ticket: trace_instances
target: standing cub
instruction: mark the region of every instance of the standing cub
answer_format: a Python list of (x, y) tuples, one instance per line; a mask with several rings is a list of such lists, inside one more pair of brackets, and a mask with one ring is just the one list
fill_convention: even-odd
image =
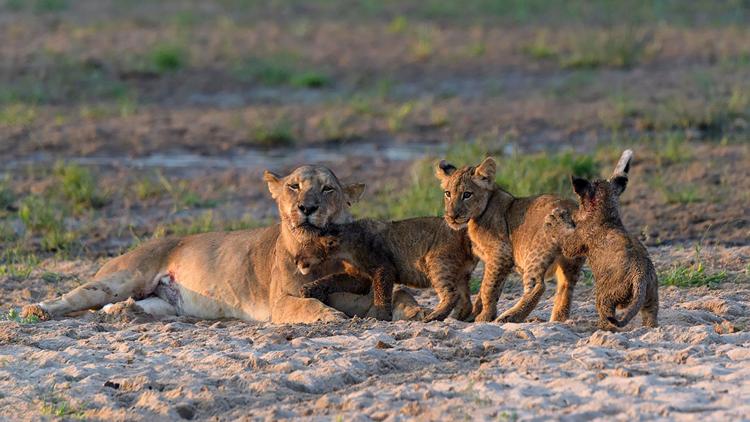
[[(646, 249), (638, 239), (626, 231), (619, 214), (619, 197), (626, 187), (632, 151), (626, 150), (611, 179), (591, 182), (582, 178), (572, 177), (573, 188), (579, 198), (580, 206), (573, 218), (575, 227), (567, 211), (559, 208), (546, 217), (545, 224), (552, 228), (551, 233), (558, 236), (564, 256), (570, 257), (587, 256), (595, 279), (596, 308), (600, 316), (599, 328), (612, 330), (613, 326), (621, 328), (627, 325), (640, 310), (644, 326), (656, 328), (658, 309), (658, 282), (656, 272)], [(616, 316), (616, 308), (626, 308), (620, 320)]]
[(386, 222), (365, 219), (345, 224), (329, 226), (331, 230), (317, 246), (303, 248), (298, 255), (297, 265), (301, 272), (326, 259), (336, 259), (344, 261), (347, 272), (324, 278), (315, 282), (308, 289), (308, 294), (327, 294), (344, 291), (361, 294), (365, 293), (372, 287), (377, 315), (386, 315), (394, 283), (419, 288), (434, 287), (440, 301), (435, 309), (425, 317), (424, 321), (443, 320), (452, 312), (455, 319), (466, 320), (471, 314), (471, 304), (469, 284), (470, 276), (477, 262), (471, 250), (471, 244), (465, 230), (456, 231), (449, 228), (440, 217), (419, 217), (400, 221)]
[(490, 156), (478, 165), (458, 168), (442, 160), (434, 169), (444, 191), (445, 203), (444, 217), (449, 226), (459, 231), (468, 226), (468, 232), (474, 252), (485, 264), (479, 299), (475, 303), (473, 313), (478, 321), (492, 321), (496, 315), (498, 298), (508, 274), (515, 267), (523, 276), (524, 293), (517, 303), (498, 318), (503, 322), (522, 322), (537, 305), (545, 289), (544, 281), (550, 270), (554, 270), (557, 281), (557, 289), (551, 321), (563, 321), (568, 318), (572, 293), (584, 262), (583, 258), (568, 259), (562, 256), (558, 245), (543, 230), (545, 216), (559, 207), (572, 211), (576, 206), (575, 202), (551, 195), (545, 195), (517, 198), (497, 185), (495, 181), (496, 162)]

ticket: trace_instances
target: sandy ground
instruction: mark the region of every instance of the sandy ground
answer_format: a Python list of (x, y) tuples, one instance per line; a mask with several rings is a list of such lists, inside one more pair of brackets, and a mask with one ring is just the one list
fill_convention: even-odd
[[(691, 419), (725, 420), (746, 418), (750, 411), (750, 286), (743, 268), (750, 250), (743, 248), (711, 248), (703, 252), (706, 260), (736, 271), (718, 289), (662, 287), (660, 329), (639, 328), (638, 320), (621, 333), (596, 331), (591, 286), (583, 282), (576, 292), (572, 318), (566, 323), (548, 323), (552, 300), (544, 300), (526, 324), (472, 324), (451, 320), (426, 324), (419, 322), (382, 322), (360, 319), (335, 324), (279, 325), (233, 321), (200, 321), (182, 317), (156, 321), (128, 310), (114, 316), (92, 311), (80, 317), (33, 324), (0, 321), (0, 418), (37, 420), (42, 416), (116, 420), (195, 419), (425, 420), (466, 419), (490, 420)], [(23, 282), (29, 290), (17, 287), (3, 305), (24, 303), (24, 296), (51, 295), (56, 289), (44, 290), (44, 280), (36, 276)], [(651, 250), (658, 268), (692, 259), (689, 255), (666, 248)], [(97, 267), (92, 262), (64, 263), (62, 268), (85, 277)], [(520, 294), (519, 282), (512, 281), (501, 298), (500, 309), (507, 308)], [(420, 304), (435, 305), (434, 293), (418, 291)], [(61, 290), (76, 282), (72, 279), (59, 281)], [(548, 286), (546, 297), (551, 297), (555, 286)]]

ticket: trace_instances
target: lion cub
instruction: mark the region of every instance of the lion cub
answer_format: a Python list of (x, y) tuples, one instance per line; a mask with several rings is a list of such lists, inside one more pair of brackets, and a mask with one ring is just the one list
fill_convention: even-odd
[(478, 321), (491, 321), (496, 318), (498, 298), (508, 274), (515, 268), (523, 277), (524, 294), (515, 305), (500, 315), (499, 322), (522, 322), (537, 305), (545, 290), (545, 278), (554, 270), (557, 281), (557, 291), (551, 321), (563, 321), (568, 318), (572, 293), (584, 262), (583, 258), (568, 259), (561, 255), (558, 245), (542, 230), (545, 216), (556, 208), (575, 210), (575, 202), (552, 195), (542, 195), (519, 198), (504, 190), (495, 183), (496, 162), (490, 156), (478, 165), (458, 168), (442, 160), (434, 170), (444, 192), (444, 217), (449, 226), (456, 230), (467, 228), (473, 251), (485, 264), (479, 299), (475, 303), (473, 313)]
[[(587, 256), (595, 279), (596, 308), (600, 316), (599, 327), (609, 330), (626, 326), (640, 310), (644, 326), (657, 328), (658, 300), (658, 284), (657, 275), (646, 248), (636, 237), (628, 233), (621, 220), (619, 210), (619, 197), (625, 189), (628, 179), (627, 174), (632, 154), (629, 150), (622, 157), (621, 164), (610, 179), (591, 182), (582, 178), (572, 177), (573, 188), (581, 203), (571, 222), (568, 210), (558, 209), (546, 217), (545, 224), (553, 229), (549, 231), (559, 238), (563, 254), (569, 257)], [(620, 320), (616, 316), (616, 308), (626, 308)]]
[(390, 222), (384, 222), (367, 219), (333, 226), (309, 247), (303, 247), (295, 258), (299, 271), (309, 271), (311, 267), (329, 258), (344, 261), (346, 272), (323, 278), (306, 287), (306, 293), (320, 295), (343, 291), (365, 295), (372, 285), (376, 312), (384, 316), (387, 312), (394, 283), (419, 288), (433, 287), (439, 298), (439, 305), (425, 317), (424, 321), (443, 320), (452, 312), (455, 319), (466, 320), (471, 314), (469, 279), (477, 261), (472, 253), (470, 241), (465, 230), (455, 231), (450, 229), (440, 217), (422, 217)]
[(350, 223), (333, 229), (303, 245), (294, 258), (298, 270), (304, 275), (309, 273), (311, 269), (329, 259), (342, 261), (345, 272), (328, 275), (301, 287), (302, 297), (315, 298), (327, 304), (329, 294), (340, 292), (353, 293), (362, 295), (371, 292), (373, 304), (366, 316), (382, 320), (391, 320), (393, 314), (391, 310), (393, 291), (397, 273), (391, 254), (386, 250), (380, 237), (367, 232), (360, 224)]

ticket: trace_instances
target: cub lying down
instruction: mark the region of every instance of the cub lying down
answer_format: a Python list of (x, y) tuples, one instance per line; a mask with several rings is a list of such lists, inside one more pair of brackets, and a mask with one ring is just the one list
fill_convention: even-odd
[(393, 222), (383, 222), (371, 220), (361, 220), (346, 224), (334, 225), (319, 237), (301, 249), (294, 258), (300, 273), (309, 272), (311, 268), (327, 260), (338, 260), (344, 262), (345, 272), (324, 277), (303, 287), (303, 294), (326, 301), (326, 296), (335, 292), (348, 292), (365, 295), (369, 290), (373, 298), (373, 306), (368, 314), (383, 319), (390, 319), (391, 304), (394, 283), (420, 288), (433, 287), (441, 300), (436, 308), (425, 317), (425, 321), (442, 320), (452, 313), (455, 318), (463, 320), (470, 316), (471, 308), (469, 282), (471, 272), (476, 264), (466, 232), (450, 230), (440, 217), (422, 217)]
[(316, 266), (330, 259), (342, 261), (346, 272), (327, 275), (313, 282), (303, 285), (301, 289), (301, 297), (314, 298), (327, 304), (330, 294), (343, 292), (364, 295), (370, 293), (373, 303), (366, 316), (382, 320), (392, 320), (392, 305), (393, 287), (396, 281), (397, 271), (391, 254), (386, 250), (380, 237), (363, 230), (354, 230), (346, 224), (346, 232), (342, 232), (340, 227), (306, 243), (294, 257), (295, 263), (301, 274), (307, 274)]
[[(640, 310), (644, 326), (656, 328), (658, 309), (658, 284), (656, 272), (646, 249), (638, 239), (627, 232), (620, 218), (619, 209), (619, 195), (625, 190), (632, 151), (626, 150), (610, 180), (598, 180), (591, 182), (582, 178), (572, 177), (573, 188), (579, 199), (580, 205), (571, 222), (569, 212), (559, 207), (546, 217), (545, 224), (549, 232), (558, 237), (563, 254), (568, 257), (586, 255), (595, 279), (596, 308), (600, 316), (599, 327), (609, 330), (626, 326)], [(616, 308), (625, 308), (625, 312), (619, 320), (616, 315)]]

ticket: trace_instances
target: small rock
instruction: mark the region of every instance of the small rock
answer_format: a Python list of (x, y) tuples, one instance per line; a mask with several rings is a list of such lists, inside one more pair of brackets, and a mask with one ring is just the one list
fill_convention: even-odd
[(376, 347), (378, 349), (390, 349), (394, 347), (394, 346), (379, 340), (376, 344), (375, 348)]

